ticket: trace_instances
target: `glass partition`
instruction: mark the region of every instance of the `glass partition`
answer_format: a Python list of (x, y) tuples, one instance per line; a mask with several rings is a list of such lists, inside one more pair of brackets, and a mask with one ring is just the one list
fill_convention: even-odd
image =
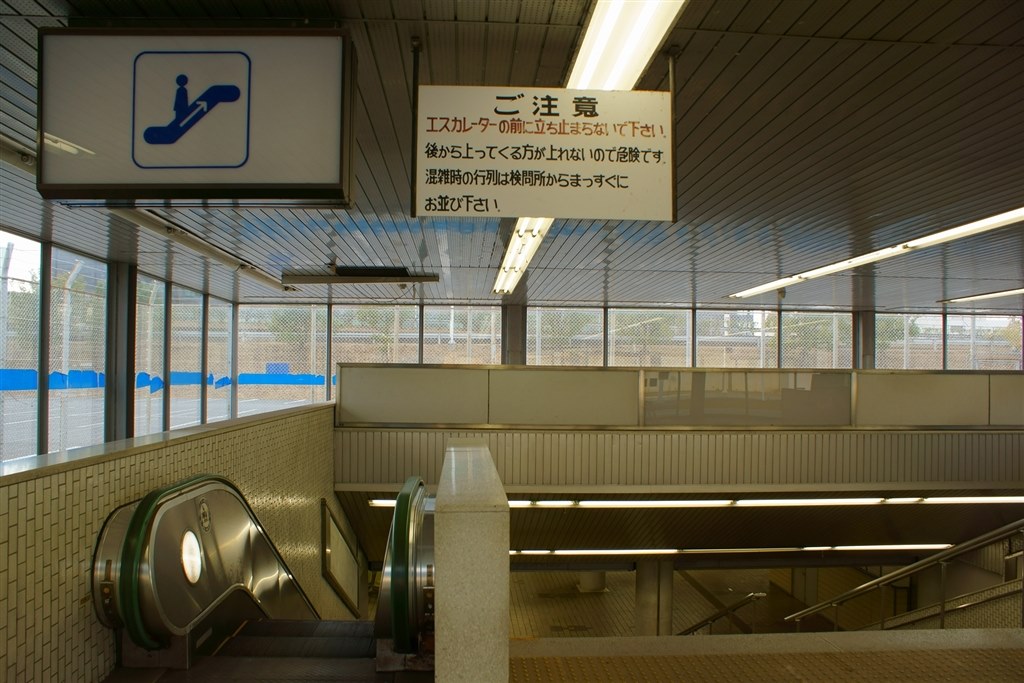
[(782, 367), (789, 368), (851, 368), (853, 348), (852, 339), (852, 315), (847, 313), (783, 312), (781, 321)]
[(942, 369), (943, 340), (942, 325), (942, 317), (938, 315), (875, 313), (875, 369)]
[(851, 374), (843, 372), (693, 370), (671, 371), (645, 370), (643, 387), (644, 424), (649, 426), (664, 425), (849, 425), (851, 421)]
[(948, 315), (946, 320), (947, 370), (1021, 370), (1022, 317), (998, 315)]
[(230, 395), (232, 383), (231, 370), (231, 345), (233, 304), (211, 297), (209, 301), (209, 312), (207, 346), (207, 422), (213, 422), (230, 418)]

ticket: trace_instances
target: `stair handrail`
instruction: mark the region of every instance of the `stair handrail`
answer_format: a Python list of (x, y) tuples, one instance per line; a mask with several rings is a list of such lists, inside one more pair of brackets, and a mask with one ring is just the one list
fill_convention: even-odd
[[(902, 567), (829, 599), (818, 603), (785, 617), (784, 621), (795, 621), (799, 624), (802, 619), (830, 608), (836, 608), (852, 599), (859, 597), (873, 590), (884, 586), (928, 568), (938, 565), (942, 566), (949, 560), (971, 551), (981, 548), (1019, 533), (1024, 533), (1024, 518), (955, 545), (909, 565)], [(943, 622), (944, 610), (940, 609), (940, 627), (944, 626)], [(1022, 627), (1024, 627), (1024, 606), (1022, 606)], [(945, 597), (940, 604), (944, 608)], [(1021, 588), (1024, 590), (1024, 580)]]
[(739, 600), (731, 604), (724, 607), (714, 614), (675, 634), (678, 636), (689, 635), (696, 632), (705, 627), (749, 604), (766, 597), (767, 594), (763, 592), (751, 592)]

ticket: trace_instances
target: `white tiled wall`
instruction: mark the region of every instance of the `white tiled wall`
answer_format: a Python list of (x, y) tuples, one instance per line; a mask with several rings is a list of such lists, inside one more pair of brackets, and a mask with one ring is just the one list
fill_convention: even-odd
[(200, 473), (220, 474), (233, 482), (243, 493), (323, 619), (352, 618), (320, 573), (321, 498), (326, 498), (336, 517), (345, 525), (343, 513), (333, 491), (333, 406), (319, 406), (278, 413), (206, 430), (148, 448), (137, 448), (37, 472), (32, 479), (25, 475), (0, 478), (0, 681), (65, 681), (69, 683), (98, 682), (108, 675), (114, 666), (113, 632), (101, 626), (94, 615), (89, 580), (94, 545), (105, 518), (116, 507), (142, 498), (148, 491)]

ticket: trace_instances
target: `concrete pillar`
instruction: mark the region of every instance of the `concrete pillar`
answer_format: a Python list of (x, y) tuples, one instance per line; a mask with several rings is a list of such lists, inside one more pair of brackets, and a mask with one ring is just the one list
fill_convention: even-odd
[(582, 593), (598, 593), (606, 591), (606, 572), (600, 571), (579, 572), (579, 581), (576, 588)]
[(501, 320), (502, 326), (502, 365), (526, 365), (526, 325), (527, 311), (525, 305), (517, 305), (507, 304), (502, 306)]
[(506, 682), (509, 676), (509, 505), (487, 444), (479, 440), (453, 439), (448, 442), (435, 502), (435, 672), (437, 681), (475, 683)]
[(636, 628), (636, 635), (672, 635), (673, 584), (674, 564), (672, 560), (645, 560), (637, 563), (636, 568), (635, 612)]

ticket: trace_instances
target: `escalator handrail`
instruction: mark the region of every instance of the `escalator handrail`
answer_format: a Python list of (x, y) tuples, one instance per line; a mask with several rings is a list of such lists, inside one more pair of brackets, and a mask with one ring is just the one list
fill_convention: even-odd
[[(231, 481), (217, 475), (201, 474), (152, 491), (141, 499), (130, 520), (123, 545), (118, 589), (121, 607), (121, 616), (127, 633), (133, 642), (148, 650), (158, 649), (166, 645), (159, 638), (152, 635), (145, 626), (139, 595), (139, 570), (146, 547), (146, 540), (153, 520), (160, 506), (168, 497), (180, 494), (195, 486), (214, 483), (232, 491), (242, 502), (255, 525), (266, 540), (278, 563), (287, 570), (287, 565), (260, 522), (245, 497)], [(319, 615), (300, 585), (295, 581), (295, 589), (315, 618), (319, 620)]]
[(409, 571), (414, 561), (411, 555), (413, 540), (411, 536), (412, 519), (417, 493), (426, 486), (420, 477), (409, 477), (397, 497), (393, 521), (391, 557), (392, 561), (391, 578), (391, 603), (393, 638), (395, 643), (396, 651), (405, 652), (415, 647), (415, 627), (409, 623), (410, 599)]

